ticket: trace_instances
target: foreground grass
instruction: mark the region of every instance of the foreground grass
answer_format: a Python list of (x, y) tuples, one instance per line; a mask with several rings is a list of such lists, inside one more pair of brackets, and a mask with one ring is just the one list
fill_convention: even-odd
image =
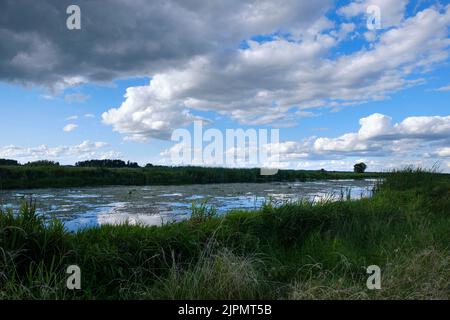
[[(274, 207), (267, 203), (261, 210), (249, 212), (235, 211), (219, 218), (207, 207), (196, 208), (192, 220), (160, 227), (126, 226), (107, 226), (68, 233), (58, 221), (45, 221), (34, 214), (33, 204), (26, 204), (18, 215), (8, 211), (0, 213), (0, 299), (281, 299), (450, 299), (450, 177), (419, 170), (408, 170), (390, 174), (373, 198), (354, 201), (325, 202), (317, 204), (305, 202)], [(72, 264), (80, 265), (82, 273), (82, 289), (77, 291), (66, 290), (66, 267)], [(374, 264), (380, 266), (382, 273), (382, 290), (369, 291), (366, 286), (366, 267)]]

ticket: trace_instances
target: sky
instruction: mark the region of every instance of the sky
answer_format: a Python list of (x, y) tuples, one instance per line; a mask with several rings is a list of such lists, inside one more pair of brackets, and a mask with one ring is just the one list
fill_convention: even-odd
[[(96, 1), (88, 0), (1, 0), (0, 9), (0, 158), (16, 159), (22, 163), (44, 159), (70, 164), (83, 160), (112, 158), (134, 161), (140, 164), (173, 164), (172, 155), (181, 145), (170, 138), (177, 128), (192, 131), (194, 121), (202, 121), (205, 127), (225, 131), (229, 129), (279, 129), (280, 141), (267, 145), (271, 152), (279, 154), (280, 167), (299, 169), (352, 170), (355, 162), (366, 162), (370, 171), (388, 170), (410, 165), (429, 167), (436, 165), (443, 171), (450, 173), (450, 1), (384, 0), (333, 1), (329, 0), (242, 1), (238, 0)], [(66, 24), (73, 12), (65, 12), (72, 3), (80, 8), (80, 29), (69, 29)]]

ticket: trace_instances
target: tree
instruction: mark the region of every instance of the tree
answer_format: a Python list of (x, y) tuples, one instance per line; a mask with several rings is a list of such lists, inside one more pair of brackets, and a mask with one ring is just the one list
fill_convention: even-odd
[(0, 159), (0, 165), (5, 166), (19, 166), (19, 165), (18, 161), (9, 159)]
[(364, 173), (367, 168), (367, 165), (366, 164), (362, 162), (363, 163), (358, 163), (354, 165), (354, 172), (357, 173)]
[(141, 167), (137, 164), (139, 163), (127, 161), (126, 167), (131, 168), (138, 168)]

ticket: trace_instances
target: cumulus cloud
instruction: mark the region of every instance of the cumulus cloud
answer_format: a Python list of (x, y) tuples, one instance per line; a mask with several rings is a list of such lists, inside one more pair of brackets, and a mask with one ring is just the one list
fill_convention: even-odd
[[(155, 74), (148, 85), (128, 88), (123, 104), (102, 114), (103, 121), (116, 131), (138, 140), (148, 137), (165, 138), (171, 130), (190, 123), (194, 118), (195, 111), (212, 111), (228, 116), (242, 124), (260, 125), (294, 121), (302, 110), (323, 107), (343, 107), (387, 98), (389, 94), (424, 81), (422, 74), (417, 73), (447, 59), (449, 55), (448, 27), (450, 23), (450, 5), (446, 10), (441, 12), (432, 8), (424, 10), (405, 20), (398, 26), (383, 33), (373, 47), (343, 55), (335, 59), (329, 57), (330, 51), (336, 48), (340, 40), (334, 30), (317, 33), (312, 38), (306, 29), (296, 40), (276, 36), (271, 41), (259, 42), (248, 40), (245, 47), (222, 54), (211, 54), (197, 57), (184, 66)], [(312, 25), (313, 30), (317, 31), (317, 26)], [(364, 134), (374, 134), (370, 130)]]
[[(432, 116), (408, 117), (398, 123), (392, 123), (392, 118), (386, 115), (375, 113), (359, 120), (360, 128), (357, 132), (347, 133), (337, 137), (322, 137), (312, 136), (300, 141), (286, 141), (269, 143), (265, 147), (269, 155), (268, 162), (275, 163), (272, 156), (279, 155), (279, 168), (317, 169), (322, 167), (328, 170), (351, 170), (355, 162), (365, 162), (370, 165), (373, 170), (382, 170), (410, 165), (432, 166), (440, 158), (444, 159), (450, 157), (450, 116)], [(171, 155), (178, 155), (184, 146), (180, 144), (176, 144), (160, 154), (163, 159), (164, 164), (170, 164)], [(233, 148), (224, 152), (233, 152), (240, 151), (236, 154), (246, 155), (248, 152), (256, 154), (259, 149), (254, 150), (235, 145)], [(236, 165), (251, 166), (243, 157)], [(213, 165), (214, 163), (206, 161), (196, 165)]]
[[(401, 142), (409, 141), (410, 143), (416, 141), (423, 141), (427, 143), (434, 142), (448, 143), (450, 140), (450, 116), (435, 116), (409, 117), (397, 124), (393, 125), (390, 117), (380, 114), (374, 114), (360, 120), (360, 129), (358, 133), (351, 133), (345, 134), (337, 138), (318, 138), (313, 145), (316, 152), (337, 152), (352, 153), (359, 152), (367, 154), (371, 152), (374, 156), (379, 150), (383, 156), (388, 150), (397, 152), (402, 149)], [(405, 145), (404, 148), (409, 147)]]
[(75, 130), (78, 126), (78, 125), (72, 123), (70, 124), (66, 124), (68, 125), (64, 126), (63, 131), (66, 132), (70, 132)]
[(87, 140), (77, 145), (51, 147), (47, 145), (41, 145), (34, 147), (25, 147), (10, 145), (0, 147), (0, 158), (10, 158), (15, 159), (21, 162), (25, 162), (45, 159), (58, 161), (64, 163), (71, 164), (75, 161), (89, 159), (97, 159), (116, 158), (121, 156), (121, 154), (113, 150), (104, 149), (109, 145), (102, 141), (95, 142)]
[(76, 115), (72, 115), (74, 116), (70, 116), (65, 119), (68, 121), (77, 120), (78, 118), (78, 116)]
[[(289, 167), (312, 168), (324, 167), (339, 170), (343, 169), (350, 170), (353, 164), (360, 160), (369, 164), (373, 170), (383, 170), (410, 165), (432, 166), (441, 159), (450, 158), (450, 116), (433, 116), (409, 117), (398, 123), (393, 124), (391, 117), (380, 114), (373, 114), (360, 120), (360, 127), (359, 132), (347, 133), (335, 138), (321, 137), (311, 137), (302, 141), (295, 141), (281, 142), (277, 149), (282, 160), (289, 162)], [(435, 152), (436, 146), (440, 146)]]

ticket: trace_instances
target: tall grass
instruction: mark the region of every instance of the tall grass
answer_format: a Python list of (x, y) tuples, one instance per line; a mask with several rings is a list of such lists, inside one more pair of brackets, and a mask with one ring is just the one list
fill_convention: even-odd
[(62, 223), (55, 219), (47, 219), (37, 214), (35, 204), (31, 200), (22, 205), (20, 211), (16, 214), (11, 210), (0, 210), (0, 289), (0, 298), (6, 298), (18, 296), (25, 298), (50, 298), (59, 297), (57, 285), (62, 279), (62, 267), (66, 256), (70, 251), (70, 241)]
[(199, 202), (195, 202), (195, 201), (192, 203), (190, 220), (196, 223), (201, 223), (207, 220), (217, 217), (217, 210), (214, 206), (208, 205), (208, 201), (207, 199)]
[[(219, 217), (211, 206), (203, 202), (193, 207), (193, 218), (184, 222), (155, 227), (134, 226), (130, 225), (106, 226), (67, 233), (60, 222), (37, 215), (33, 202), (25, 204), (20, 211), (0, 210), (0, 299), (9, 299), (195, 299), (448, 299), (450, 280), (450, 176), (433, 172), (409, 170), (389, 174), (370, 199), (351, 200), (344, 196), (340, 201), (301, 202), (278, 205), (267, 203), (260, 209), (250, 212), (235, 210)], [(65, 288), (66, 266), (78, 264), (82, 271), (82, 291), (70, 291)], [(382, 273), (382, 290), (371, 291), (366, 288), (366, 267), (373, 264), (380, 266)]]
[(158, 278), (154, 286), (148, 287), (144, 287), (142, 291), (142, 297), (150, 299), (256, 299), (260, 297), (264, 297), (264, 283), (258, 270), (258, 266), (262, 264), (262, 261), (255, 257), (249, 256), (240, 256), (227, 249), (221, 249), (217, 252), (206, 250), (195, 263), (184, 267), (173, 261), (166, 276)]

